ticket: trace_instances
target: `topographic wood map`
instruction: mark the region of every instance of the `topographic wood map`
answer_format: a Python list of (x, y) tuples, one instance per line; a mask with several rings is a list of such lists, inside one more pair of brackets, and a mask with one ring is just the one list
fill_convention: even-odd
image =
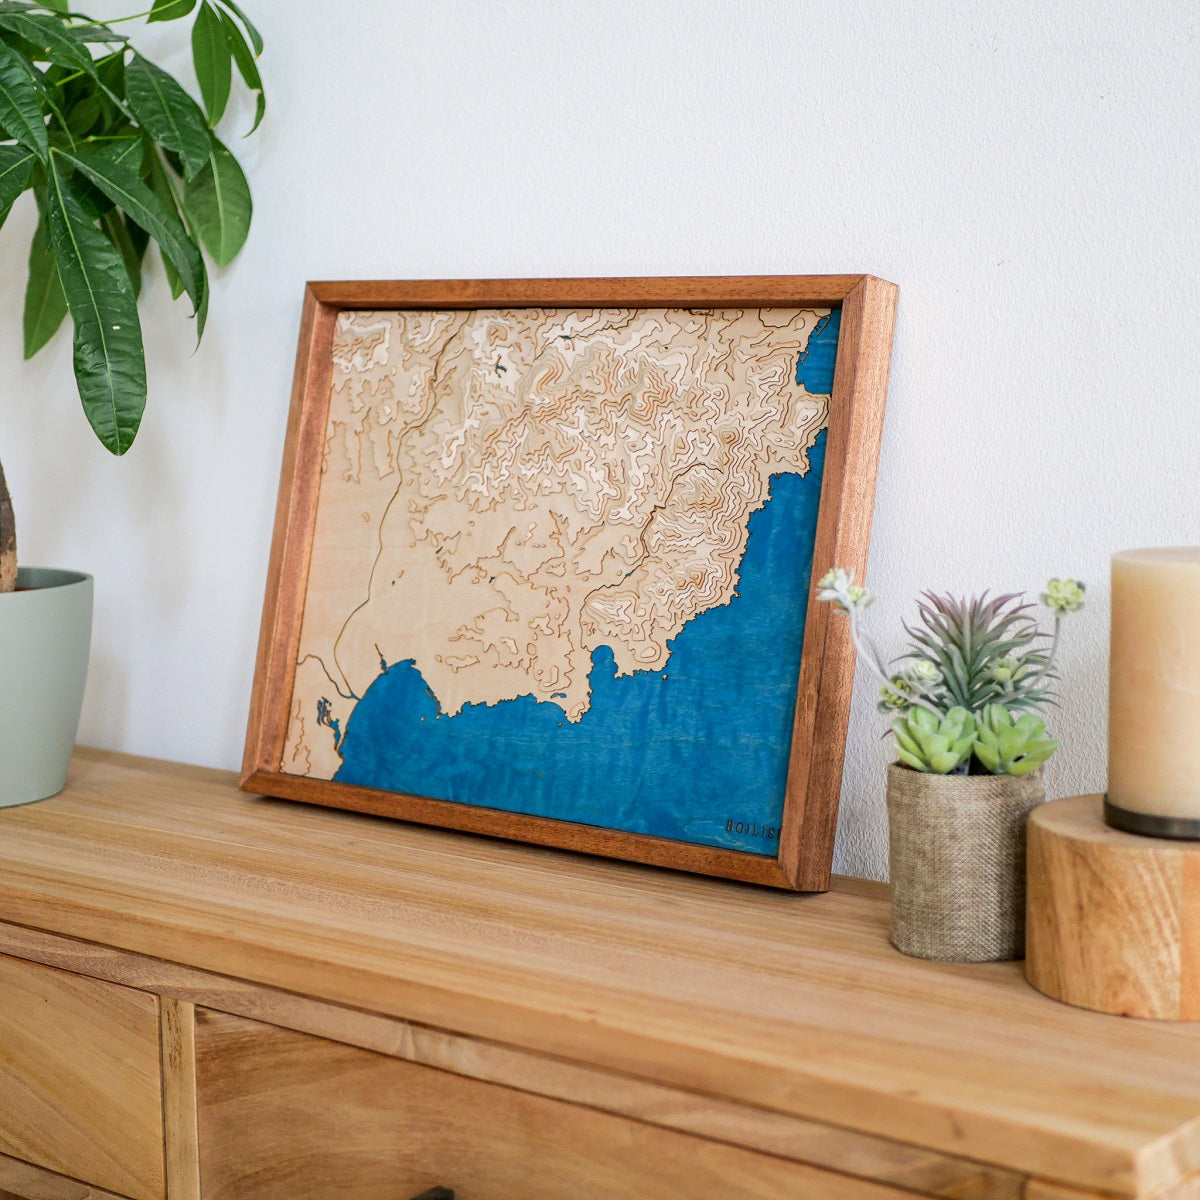
[(835, 309), (512, 309), (455, 311), (342, 311), (334, 332), (332, 388), (315, 529), (282, 772), (770, 855), (777, 853), (840, 313)]

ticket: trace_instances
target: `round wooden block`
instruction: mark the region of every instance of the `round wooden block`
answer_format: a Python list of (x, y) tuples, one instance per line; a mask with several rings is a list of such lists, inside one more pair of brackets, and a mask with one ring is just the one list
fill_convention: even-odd
[(1057, 799), (1034, 810), (1028, 824), (1026, 977), (1040, 992), (1071, 1005), (1120, 1015), (1169, 1020), (1200, 1020), (1200, 843), (1139, 836), (1115, 830), (1104, 824), (1100, 794)]

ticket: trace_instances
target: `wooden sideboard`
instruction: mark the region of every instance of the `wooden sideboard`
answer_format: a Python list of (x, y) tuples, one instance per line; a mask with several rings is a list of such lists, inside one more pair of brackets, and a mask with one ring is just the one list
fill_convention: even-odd
[(441, 1185), (463, 1200), (1076, 1200), (1200, 1197), (1200, 1025), (1145, 1023), (1069, 1009), (1029, 989), (1017, 964), (951, 965), (905, 959), (888, 946), (886, 888), (843, 879), (826, 895), (801, 896), (244, 795), (226, 773), (80, 750), (66, 792), (40, 804), (0, 811), (0, 1199), (404, 1200)]

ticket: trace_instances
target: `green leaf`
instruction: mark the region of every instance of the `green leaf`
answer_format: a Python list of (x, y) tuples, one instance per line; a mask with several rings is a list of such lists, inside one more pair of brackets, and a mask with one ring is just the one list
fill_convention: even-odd
[(116, 105), (115, 96), (123, 99), (125, 91), (125, 74), (124, 51), (120, 50), (104, 56), (96, 60), (96, 70), (101, 86), (107, 90), (110, 100)]
[(209, 163), (211, 151), (208, 129), (204, 115), (197, 104), (171, 76), (138, 54), (126, 66), (126, 99), (139, 123), (161, 145), (180, 154), (186, 177), (192, 178)]
[(185, 291), (184, 283), (178, 272), (174, 269), (169, 260), (164, 257), (163, 262), (165, 274), (172, 294), (172, 298), (177, 300)]
[(102, 228), (112, 242), (121, 253), (134, 290), (135, 298), (140, 296), (141, 288), (141, 276), (143, 256), (135, 245), (125, 221), (115, 209), (107, 214), (102, 222)]
[(143, 157), (143, 138), (135, 133), (131, 127), (127, 127), (130, 131), (129, 136), (121, 135), (111, 136), (104, 139), (90, 142), (86, 148), (87, 154), (100, 157), (140, 174), (140, 168)]
[(0, 146), (0, 212), (6, 213), (15, 201), (28, 187), (36, 155), (31, 151), (21, 146)]
[(130, 40), (127, 36), (114, 31), (107, 25), (96, 21), (86, 25), (71, 26), (72, 35), (79, 41), (85, 43), (126, 43)]
[[(76, 177), (72, 182), (72, 194), (89, 220), (96, 222), (103, 218), (113, 207), (113, 203), (102, 191), (95, 187), (84, 177)], [(52, 151), (52, 158), (55, 152), (55, 147)]]
[(140, 262), (144, 257), (151, 238), (149, 234), (140, 226), (133, 222), (127, 221), (126, 226), (130, 240), (137, 254)]
[(977, 740), (973, 748), (974, 754), (990, 773), (994, 774), (999, 773), (999, 754), (993, 747), (982, 741)]
[(104, 153), (84, 149), (75, 154), (55, 150), (54, 155), (70, 163), (132, 220), (154, 238), (177, 273), (193, 302), (196, 313), (201, 316), (206, 309), (205, 298), (207, 287), (206, 273), (199, 249), (189, 236), (173, 205), (168, 206), (134, 170), (108, 158)]
[[(150, 187), (168, 208), (178, 215), (179, 211), (177, 195), (157, 150), (150, 149), (146, 157), (146, 163), (148, 170), (147, 180)], [(162, 262), (173, 299), (178, 299), (184, 292), (183, 282), (165, 255)], [(187, 216), (185, 212), (182, 217), (193, 241), (197, 240), (195, 232), (188, 223)], [(208, 293), (206, 288), (206, 303)]]
[(19, 142), (35, 153), (44, 162), (48, 158), (49, 146), (44, 116), (38, 98), (38, 94), (28, 66), (21, 56), (4, 42), (0, 40), (0, 123)]
[(247, 87), (257, 93), (255, 120), (247, 136), (255, 132), (262, 120), (266, 106), (265, 95), (261, 78), (253, 53), (236, 24), (224, 11), (219, 14), (223, 23), (230, 52)]
[(266, 103), (265, 94), (262, 90), (257, 93), (255, 119), (249, 132), (243, 136), (248, 136), (256, 131), (263, 119), (266, 109)]
[(234, 0), (219, 0), (223, 6), (237, 16), (245, 28), (250, 38), (256, 56), (262, 55), (264, 46), (263, 39), (258, 31), (243, 11)]
[(149, 22), (169, 21), (181, 18), (189, 14), (195, 8), (196, 0), (155, 0), (147, 20)]
[(203, 0), (199, 13), (192, 30), (192, 46), (195, 71), (207, 112), (209, 127), (215, 127), (223, 116), (228, 100), (231, 84), (231, 52), (221, 19), (207, 0)]
[(49, 247), (45, 220), (39, 222), (30, 248), (28, 278), (25, 297), (23, 323), (25, 360), (30, 359), (46, 344), (58, 329), (67, 313), (67, 302), (60, 282), (56, 265)]
[(51, 162), (48, 207), (52, 249), (75, 328), (74, 363), (77, 386), (88, 420), (103, 444), (114, 454), (124, 454), (134, 440), (146, 402), (146, 376), (143, 346), (134, 290), (119, 251), (88, 219), (70, 191), (55, 162)]
[(69, 12), (69, 4), (68, 0), (42, 0), (43, 7), (65, 15)]
[(91, 132), (104, 113), (102, 102), (99, 96), (94, 92), (84, 96), (80, 101), (73, 106), (67, 114), (67, 128), (74, 138), (81, 139)]
[(213, 136), (211, 153), (207, 166), (185, 185), (183, 203), (186, 212), (212, 258), (220, 266), (227, 266), (240, 250), (248, 235), (252, 212), (251, 195), (244, 175), (234, 156)]
[(94, 60), (87, 48), (58, 17), (46, 14), (27, 13), (23, 14), (0, 14), (0, 28), (9, 29), (36, 48), (35, 60), (48, 62), (80, 69), (94, 76), (95, 72)]

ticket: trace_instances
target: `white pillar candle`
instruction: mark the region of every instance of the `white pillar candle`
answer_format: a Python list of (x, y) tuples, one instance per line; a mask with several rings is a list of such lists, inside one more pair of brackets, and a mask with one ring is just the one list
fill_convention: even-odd
[(1112, 604), (1109, 717), (1108, 802), (1122, 809), (1152, 816), (1200, 820), (1200, 547), (1125, 550), (1112, 557)]

